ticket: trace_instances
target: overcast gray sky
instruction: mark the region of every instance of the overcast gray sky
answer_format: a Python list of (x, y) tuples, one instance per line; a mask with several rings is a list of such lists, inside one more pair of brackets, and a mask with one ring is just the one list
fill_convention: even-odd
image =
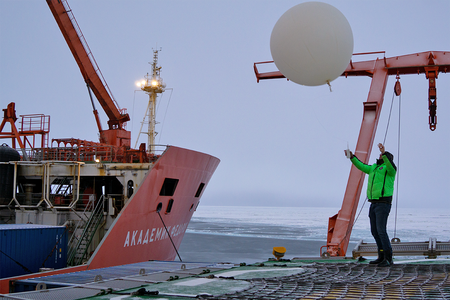
[[(161, 76), (174, 93), (167, 91), (161, 99), (157, 117), (159, 121), (157, 142), (188, 148), (217, 156), (221, 162), (202, 199), (202, 205), (319, 206), (340, 207), (347, 182), (350, 163), (342, 154), (348, 143), (351, 149), (355, 147), (361, 122), (363, 105), (369, 90), (370, 78), (339, 78), (332, 82), (332, 93), (327, 86), (307, 87), (283, 80), (256, 82), (252, 63), (272, 59), (269, 44), (271, 31), (279, 17), (287, 10), (302, 1), (237, 0), (233, 1), (140, 1), (71, 0), (69, 4), (114, 95), (122, 108), (127, 108), (132, 120), (128, 125), (134, 143), (147, 103), (147, 96), (142, 92), (135, 92), (135, 82), (149, 72), (153, 48), (163, 47), (160, 53)], [(86, 87), (78, 68), (45, 1), (27, 0), (1, 0), (0, 5), (0, 105), (3, 110), (9, 102), (16, 102), (17, 114), (41, 113), (51, 115), (51, 138), (73, 137), (96, 141), (98, 133)], [(423, 74), (402, 76), (400, 154), (398, 158), (398, 97), (395, 100), (385, 148), (395, 154), (399, 170), (399, 207), (448, 207), (450, 191), (450, 136), (450, 74), (439, 74), (437, 85), (438, 122), (436, 132), (428, 129), (428, 82)], [(332, 4), (346, 16), (353, 30), (354, 52), (385, 51), (388, 57), (432, 50), (450, 50), (449, 23), (450, 1), (356, 1), (322, 1)], [(375, 143), (384, 141), (395, 78), (389, 79)], [(105, 128), (107, 117), (102, 113), (101, 119)], [(375, 148), (370, 162), (379, 154)]]

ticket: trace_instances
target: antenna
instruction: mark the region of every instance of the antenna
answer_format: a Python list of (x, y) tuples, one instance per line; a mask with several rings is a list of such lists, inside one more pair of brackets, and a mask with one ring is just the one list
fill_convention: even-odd
[[(157, 134), (155, 129), (156, 123), (156, 106), (157, 96), (165, 91), (166, 84), (165, 84), (160, 76), (160, 72), (162, 67), (157, 65), (158, 61), (158, 53), (163, 49), (155, 50), (154, 51), (152, 47), (153, 53), (153, 62), (149, 63), (152, 67), (152, 74), (147, 73), (143, 82), (140, 88), (149, 95), (149, 100), (147, 108), (146, 113), (142, 122), (138, 137), (136, 141), (136, 147), (141, 133), (144, 133), (148, 135), (148, 145), (147, 143), (148, 152), (155, 155), (155, 138)], [(142, 128), (144, 123), (146, 123), (146, 118), (148, 123), (148, 132), (142, 132)]]

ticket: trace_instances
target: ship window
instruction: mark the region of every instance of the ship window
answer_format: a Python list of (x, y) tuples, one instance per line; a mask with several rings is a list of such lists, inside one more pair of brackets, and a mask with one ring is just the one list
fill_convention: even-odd
[(203, 189), (205, 185), (204, 183), (200, 183), (200, 184), (195, 195), (195, 197), (199, 198), (198, 197), (200, 196)]
[(194, 204), (192, 204), (189, 210), (190, 211), (192, 211), (193, 207), (194, 209)]
[(160, 202), (157, 206), (156, 211), (159, 212), (161, 211), (162, 207), (162, 203)]
[(178, 183), (179, 179), (167, 178), (165, 178), (164, 182), (160, 191), (160, 196), (173, 196)]
[(133, 186), (134, 184), (132, 180), (129, 180), (127, 184), (127, 194), (128, 198), (131, 198), (132, 194), (133, 196), (134, 188)]
[(170, 199), (167, 206), (166, 213), (166, 214), (171, 212), (173, 205), (174, 200), (172, 199)]

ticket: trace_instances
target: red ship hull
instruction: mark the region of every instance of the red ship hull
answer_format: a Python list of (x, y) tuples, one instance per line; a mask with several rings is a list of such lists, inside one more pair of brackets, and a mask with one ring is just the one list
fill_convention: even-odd
[[(220, 161), (219, 159), (210, 155), (182, 148), (170, 146), (150, 168), (132, 195), (107, 229), (106, 233), (87, 263), (73, 267), (44, 272), (48, 275), (68, 273), (89, 269), (95, 269), (154, 260), (172, 261), (177, 257), (177, 252), (191, 218), (199, 203), (201, 197)], [(8, 293), (10, 281), (41, 276), (43, 273), (36, 273), (7, 278), (0, 280), (0, 293)], [(127, 166), (132, 167), (133, 163)]]
[[(198, 204), (201, 194), (221, 160), (209, 155), (185, 149), (170, 146), (167, 151), (163, 154), (146, 176), (135, 193), (127, 203), (98, 247), (88, 263), (88, 268), (93, 269), (152, 260), (175, 260), (177, 253), (175, 249), (179, 247), (189, 222)], [(161, 195), (161, 190), (166, 178), (179, 180), (172, 196)], [(171, 210), (167, 213), (169, 202), (172, 202)], [(158, 205), (162, 206), (158, 216)], [(198, 193), (200, 185), (203, 189)]]

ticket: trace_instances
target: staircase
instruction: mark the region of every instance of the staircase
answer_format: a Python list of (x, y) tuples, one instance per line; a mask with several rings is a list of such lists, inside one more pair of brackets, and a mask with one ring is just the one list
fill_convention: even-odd
[[(70, 266), (74, 266), (79, 265), (83, 263), (84, 259), (88, 258), (87, 252), (94, 236), (98, 228), (103, 221), (104, 217), (104, 205), (105, 199), (103, 194), (95, 206), (93, 201), (87, 205), (86, 209), (83, 215), (87, 216), (90, 211), (89, 219), (81, 218), (76, 227), (69, 243), (69, 249), (67, 265)], [(78, 238), (76, 235), (77, 232), (82, 231), (81, 235)]]

